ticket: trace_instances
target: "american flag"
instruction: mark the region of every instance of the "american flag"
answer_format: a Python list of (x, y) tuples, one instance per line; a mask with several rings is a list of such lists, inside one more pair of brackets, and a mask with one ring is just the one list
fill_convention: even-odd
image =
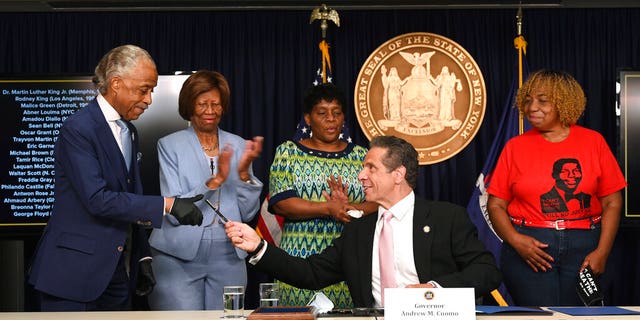
[[(481, 173), (476, 181), (476, 185), (471, 198), (467, 207), (471, 219), (478, 229), (478, 237), (492, 253), (498, 262), (500, 261), (500, 254), (502, 241), (495, 232), (489, 218), (487, 207), (488, 194), (487, 190), (491, 181), (493, 171), (499, 156), (506, 142), (513, 137), (518, 135), (526, 128), (520, 128), (519, 112), (515, 105), (515, 97), (522, 81), (526, 79), (529, 73), (528, 65), (524, 57), (519, 50), (518, 54), (520, 58), (516, 59), (514, 70), (515, 76), (511, 84), (511, 89), (503, 108), (502, 114), (499, 126)], [(522, 50), (526, 47), (526, 42), (522, 36), (518, 36), (514, 42), (517, 49)], [(510, 300), (510, 296), (502, 283), (498, 290), (505, 299)], [(501, 303), (500, 298), (495, 295), (492, 291), (492, 295)], [(501, 302), (506, 305), (506, 301)]]
[[(260, 213), (256, 230), (261, 237), (269, 242), (278, 246), (280, 242), (282, 233), (282, 228), (284, 221), (284, 217), (269, 212), (268, 207), (269, 194), (267, 195), (261, 206)], [(322, 40), (319, 46), (322, 53), (322, 58), (325, 65), (316, 70), (312, 84), (317, 85), (328, 82), (332, 84), (332, 72), (328, 50), (329, 46), (327, 45), (325, 40)], [(300, 120), (296, 127), (296, 130), (292, 138), (292, 142), (312, 137), (311, 128), (306, 123), (303, 114)], [(352, 140), (349, 131), (346, 125), (346, 118), (339, 138), (351, 144)]]

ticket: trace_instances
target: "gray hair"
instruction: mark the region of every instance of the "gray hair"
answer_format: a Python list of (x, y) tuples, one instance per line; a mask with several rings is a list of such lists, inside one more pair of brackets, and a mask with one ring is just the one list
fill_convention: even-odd
[(101, 94), (105, 94), (108, 90), (109, 82), (113, 77), (125, 75), (139, 63), (143, 59), (147, 59), (155, 68), (155, 62), (147, 51), (135, 45), (124, 45), (112, 49), (102, 57), (95, 69), (95, 74), (92, 80)]
[(403, 165), (406, 169), (405, 179), (411, 188), (415, 189), (417, 184), (417, 179), (419, 167), (418, 158), (418, 154), (414, 147), (407, 141), (401, 138), (393, 136), (377, 136), (370, 141), (370, 148), (378, 147), (386, 149), (386, 153), (382, 160), (383, 164), (389, 172)]

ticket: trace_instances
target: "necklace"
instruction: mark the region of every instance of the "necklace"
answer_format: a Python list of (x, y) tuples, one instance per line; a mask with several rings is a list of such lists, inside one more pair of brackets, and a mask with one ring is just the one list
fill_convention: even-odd
[(218, 149), (219, 147), (219, 140), (217, 134), (216, 137), (216, 141), (214, 145), (210, 146), (204, 146), (201, 142), (201, 147), (204, 152), (212, 152)]

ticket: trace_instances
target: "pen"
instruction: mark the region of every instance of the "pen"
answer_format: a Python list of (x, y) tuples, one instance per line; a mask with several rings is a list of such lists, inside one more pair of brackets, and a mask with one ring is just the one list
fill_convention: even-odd
[(214, 211), (221, 219), (225, 225), (228, 221), (229, 223), (229, 219), (224, 216), (208, 199), (205, 199), (205, 201)]

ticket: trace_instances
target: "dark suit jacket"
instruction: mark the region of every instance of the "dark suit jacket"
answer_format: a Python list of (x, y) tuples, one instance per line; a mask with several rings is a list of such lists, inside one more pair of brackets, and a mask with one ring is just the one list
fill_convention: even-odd
[[(416, 197), (413, 222), (413, 243), (415, 266), (421, 284), (432, 280), (444, 287), (474, 287), (476, 296), (484, 295), (498, 287), (501, 281), (501, 275), (496, 266), (494, 257), (477, 238), (477, 231), (464, 208), (445, 202), (434, 202)], [(372, 293), (372, 247), (377, 214), (372, 214), (346, 224), (341, 236), (321, 253), (307, 257), (306, 259), (290, 256), (279, 248), (270, 245), (256, 266), (280, 280), (298, 287), (316, 290), (343, 280), (347, 282), (355, 307), (374, 307), (374, 301)], [(428, 233), (423, 232), (425, 226), (431, 227)]]
[[(159, 196), (143, 196), (139, 168), (137, 163), (138, 145), (137, 133), (133, 125), (129, 125), (134, 138), (131, 171), (127, 172), (126, 166), (116, 141), (96, 99), (67, 119), (62, 127), (54, 149), (55, 163), (55, 201), (52, 215), (44, 231), (33, 260), (29, 280), (38, 291), (69, 300), (84, 302), (93, 301), (102, 294), (112, 277), (123, 248), (129, 228), (133, 222), (131, 262), (137, 262), (142, 255), (149, 255), (149, 248), (143, 228), (135, 227), (136, 222), (161, 227), (164, 199)], [(131, 263), (131, 279), (134, 284), (138, 263)]]

